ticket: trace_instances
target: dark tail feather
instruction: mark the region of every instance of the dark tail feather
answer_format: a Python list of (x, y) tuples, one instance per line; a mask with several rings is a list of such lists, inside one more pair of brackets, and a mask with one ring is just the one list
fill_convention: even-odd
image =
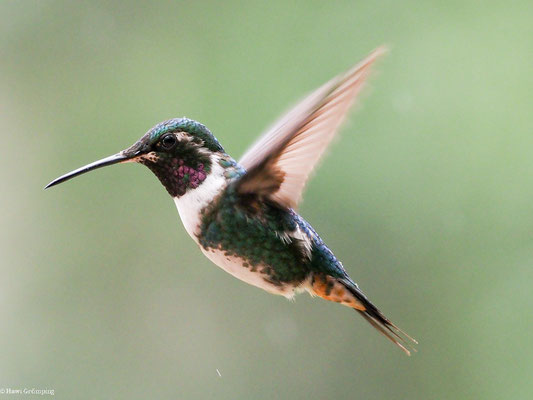
[(411, 351), (417, 352), (417, 349), (413, 346), (419, 343), (403, 331), (394, 324), (379, 311), (379, 309), (371, 303), (358, 287), (356, 284), (350, 281), (344, 281), (344, 283), (347, 288), (364, 306), (366, 310), (360, 310), (355, 308), (369, 323), (392, 342), (402, 349), (407, 355), (411, 355)]
[(412, 346), (418, 342), (406, 334), (389, 321), (385, 322), (378, 320), (369, 314), (365, 311), (356, 310), (375, 328), (391, 341), (399, 347), (409, 356), (411, 355), (411, 351), (418, 351)]

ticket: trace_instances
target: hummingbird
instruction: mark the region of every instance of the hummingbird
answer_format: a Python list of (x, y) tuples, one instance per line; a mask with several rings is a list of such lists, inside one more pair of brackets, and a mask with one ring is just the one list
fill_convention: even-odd
[(174, 201), (186, 231), (207, 258), (233, 276), (270, 293), (291, 298), (297, 293), (306, 291), (310, 294), (354, 309), (376, 329), (409, 355), (417, 342), (391, 322), (369, 299), (350, 277), (341, 263), (312, 227), (297, 211), (304, 187), (312, 171), (336, 133), (368, 77), (373, 63), (386, 50), (378, 48), (350, 70), (334, 78), (307, 96), (274, 124), (256, 141), (238, 162), (229, 155), (208, 128), (197, 121), (183, 117), (171, 119), (157, 124), (129, 148), (63, 175), (49, 183), (45, 189), (95, 169), (119, 163), (137, 163), (145, 165), (155, 174)]

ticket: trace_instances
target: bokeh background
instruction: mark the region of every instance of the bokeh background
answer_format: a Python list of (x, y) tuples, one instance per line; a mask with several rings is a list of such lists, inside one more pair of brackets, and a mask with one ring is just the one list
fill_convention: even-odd
[[(217, 398), (222, 399), (317, 398), (404, 399), (524, 399), (533, 397), (533, 200), (533, 8), (530, 2), (430, 1), (396, 1), (142, 2), (3, 1), (0, 5), (0, 130), (0, 388), (52, 388), (59, 399)], [(185, 115), (205, 123), (237, 159), (267, 125), (301, 96), (343, 71), (383, 43), (392, 49), (379, 65), (356, 110), (309, 185), (301, 211), (340, 258), (351, 275), (392, 320), (420, 341), (418, 354), (408, 358), (347, 308), (303, 295), (292, 303), (237, 281), (204, 259), (181, 225), (173, 203), (157, 180), (143, 166), (125, 165), (100, 170), (45, 192), (43, 186), (58, 175), (127, 147), (158, 121)]]

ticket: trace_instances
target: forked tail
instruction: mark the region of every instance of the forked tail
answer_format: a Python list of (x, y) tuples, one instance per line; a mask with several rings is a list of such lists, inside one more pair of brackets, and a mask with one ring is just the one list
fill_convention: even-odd
[(327, 300), (333, 301), (351, 307), (361, 314), (369, 323), (391, 341), (399, 347), (409, 356), (412, 351), (416, 352), (415, 345), (419, 343), (399, 328), (383, 315), (379, 309), (373, 305), (355, 283), (348, 278), (336, 278), (332, 276), (323, 274), (314, 274), (311, 282), (311, 286), (313, 293)]

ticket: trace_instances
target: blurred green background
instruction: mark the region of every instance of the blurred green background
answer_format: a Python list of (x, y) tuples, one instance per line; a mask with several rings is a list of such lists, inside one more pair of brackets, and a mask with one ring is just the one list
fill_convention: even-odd
[[(58, 399), (216, 398), (221, 399), (322, 398), (398, 399), (524, 399), (533, 397), (533, 292), (533, 114), (533, 8), (530, 2), (431, 1), (169, 2), (115, 2), (3, 1), (0, 5), (0, 129), (3, 146), (0, 171), (0, 388), (53, 388)], [(235, 280), (204, 258), (184, 231), (172, 200), (147, 168), (133, 165), (117, 166), (95, 172), (45, 192), (43, 186), (58, 175), (127, 147), (158, 121), (185, 115), (205, 123), (237, 159), (267, 125), (304, 94), (353, 65), (381, 43), (391, 47), (345, 128), (309, 185), (301, 211), (323, 237), (361, 287), (391, 319), (420, 341), (418, 354), (408, 358), (350, 310), (303, 294), (292, 303)]]

